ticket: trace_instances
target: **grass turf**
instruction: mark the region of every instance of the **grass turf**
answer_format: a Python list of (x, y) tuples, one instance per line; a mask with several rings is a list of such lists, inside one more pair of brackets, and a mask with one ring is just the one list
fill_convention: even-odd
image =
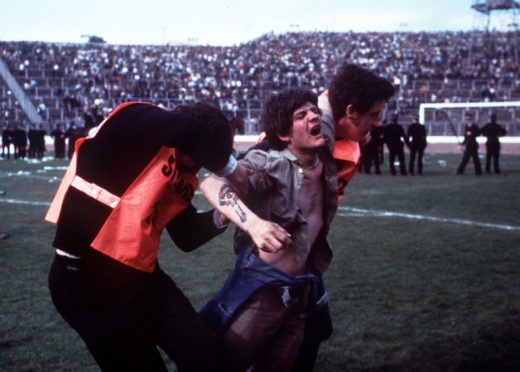
[[(331, 309), (335, 330), (333, 336), (322, 345), (315, 371), (520, 371), (520, 193), (520, 155), (502, 156), (503, 175), (474, 176), (471, 163), (462, 177), (454, 174), (461, 156), (454, 154), (426, 154), (425, 176), (390, 177), (385, 163), (382, 176), (359, 174), (348, 187), (347, 194), (332, 228), (330, 238), (335, 249), (335, 257), (325, 277), (331, 300)], [(0, 189), (7, 193), (0, 197), (1, 232), (9, 236), (0, 241), (0, 275), (2, 282), (0, 301), (0, 369), (22, 371), (45, 370), (98, 370), (79, 337), (70, 329), (53, 308), (47, 288), (47, 271), (53, 255), (52, 242), (54, 227), (43, 221), (43, 216), (67, 164), (59, 161), (32, 162), (0, 160)], [(175, 249), (167, 239), (163, 239), (159, 259), (164, 270), (171, 275), (198, 309), (223, 282), (234, 261), (231, 245), (232, 228), (225, 233), (194, 252), (186, 254)], [(199, 195), (194, 202), (202, 208), (207, 206)]]

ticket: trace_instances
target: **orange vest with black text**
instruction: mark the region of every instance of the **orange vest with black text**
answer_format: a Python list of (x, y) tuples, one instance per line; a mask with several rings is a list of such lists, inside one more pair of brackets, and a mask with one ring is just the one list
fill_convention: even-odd
[(145, 272), (154, 272), (161, 235), (166, 224), (186, 208), (190, 203), (198, 184), (197, 175), (183, 171), (176, 166), (176, 148), (161, 147), (154, 157), (136, 178), (120, 196), (112, 194), (101, 187), (79, 177), (76, 173), (78, 150), (84, 142), (94, 137), (101, 126), (122, 108), (134, 103), (130, 102), (120, 106), (87, 137), (76, 142), (75, 151), (70, 164), (47, 213), (45, 219), (50, 222), (59, 223), (61, 207), (69, 187), (73, 187), (81, 191), (97, 201), (111, 207), (112, 211), (91, 244), (92, 248), (126, 265)]

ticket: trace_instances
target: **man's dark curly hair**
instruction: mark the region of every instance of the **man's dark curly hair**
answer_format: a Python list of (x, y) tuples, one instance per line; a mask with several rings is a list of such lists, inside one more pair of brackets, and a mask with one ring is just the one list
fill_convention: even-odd
[[(214, 136), (220, 140), (221, 146), (231, 153), (233, 148), (233, 136), (229, 120), (219, 107), (211, 102), (203, 101), (190, 104), (184, 104), (176, 106), (173, 110), (175, 113), (183, 115), (196, 124), (196, 122), (208, 123), (209, 129)], [(182, 144), (179, 145), (179, 148), (198, 161), (192, 154), (192, 149), (201, 144), (197, 141), (200, 136), (196, 133), (208, 127), (206, 126), (191, 125), (190, 128), (192, 135), (186, 137)]]
[(362, 114), (368, 112), (372, 105), (379, 100), (388, 100), (394, 93), (394, 88), (390, 82), (376, 75), (370, 71), (354, 64), (345, 64), (339, 70), (333, 79), (328, 90), (329, 98), (334, 118), (336, 122), (345, 115), (345, 108), (351, 103), (355, 110)]
[(309, 102), (317, 106), (317, 95), (310, 90), (298, 88), (290, 88), (277, 93), (272, 94), (265, 103), (261, 118), (262, 127), (271, 148), (277, 150), (283, 150), (287, 145), (287, 143), (279, 139), (278, 135), (287, 136), (292, 132), (293, 116), (294, 112), (300, 107)]

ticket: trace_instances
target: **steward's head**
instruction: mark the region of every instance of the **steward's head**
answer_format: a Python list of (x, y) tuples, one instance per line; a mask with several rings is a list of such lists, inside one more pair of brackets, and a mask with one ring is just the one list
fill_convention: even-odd
[[(187, 135), (183, 136), (183, 140), (177, 147), (184, 155), (188, 155), (198, 167), (202, 166), (214, 172), (221, 168), (226, 163), (220, 164), (223, 160), (211, 155), (215, 153), (220, 154), (224, 153), (231, 154), (233, 147), (233, 139), (229, 120), (219, 108), (211, 103), (205, 102), (199, 102), (192, 104), (179, 105), (174, 108), (173, 112), (186, 116), (190, 120), (189, 124), (185, 128)], [(214, 148), (219, 146), (219, 152)]]
[(328, 94), (334, 118), (336, 122), (346, 115), (347, 106), (352, 105), (353, 109), (360, 114), (366, 114), (374, 104), (379, 101), (387, 101), (394, 93), (394, 89), (392, 85), (389, 81), (378, 76), (368, 70), (353, 64), (345, 64), (339, 70), (333, 79), (328, 90)]

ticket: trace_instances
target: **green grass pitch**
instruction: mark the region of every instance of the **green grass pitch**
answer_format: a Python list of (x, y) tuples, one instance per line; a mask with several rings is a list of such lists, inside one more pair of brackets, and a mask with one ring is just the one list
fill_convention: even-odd
[[(425, 176), (391, 177), (385, 162), (382, 176), (360, 174), (352, 181), (332, 227), (330, 237), (336, 254), (325, 277), (335, 329), (332, 337), (322, 345), (315, 371), (520, 371), (520, 155), (503, 155), (502, 160), (503, 175), (474, 176), (471, 163), (462, 177), (454, 174), (461, 156), (457, 154), (426, 154)], [(0, 242), (0, 371), (94, 371), (98, 369), (80, 339), (55, 311), (47, 289), (47, 272), (53, 256), (52, 242), (54, 227), (42, 219), (66, 166), (66, 162), (50, 160), (43, 162), (0, 160), (0, 189), (6, 193), (0, 196), (0, 233), (9, 235)], [(223, 282), (234, 261), (231, 245), (232, 228), (193, 253), (181, 253), (164, 236), (159, 257), (162, 268), (176, 281), (198, 309)], [(208, 208), (199, 194), (194, 202), (201, 208)]]

